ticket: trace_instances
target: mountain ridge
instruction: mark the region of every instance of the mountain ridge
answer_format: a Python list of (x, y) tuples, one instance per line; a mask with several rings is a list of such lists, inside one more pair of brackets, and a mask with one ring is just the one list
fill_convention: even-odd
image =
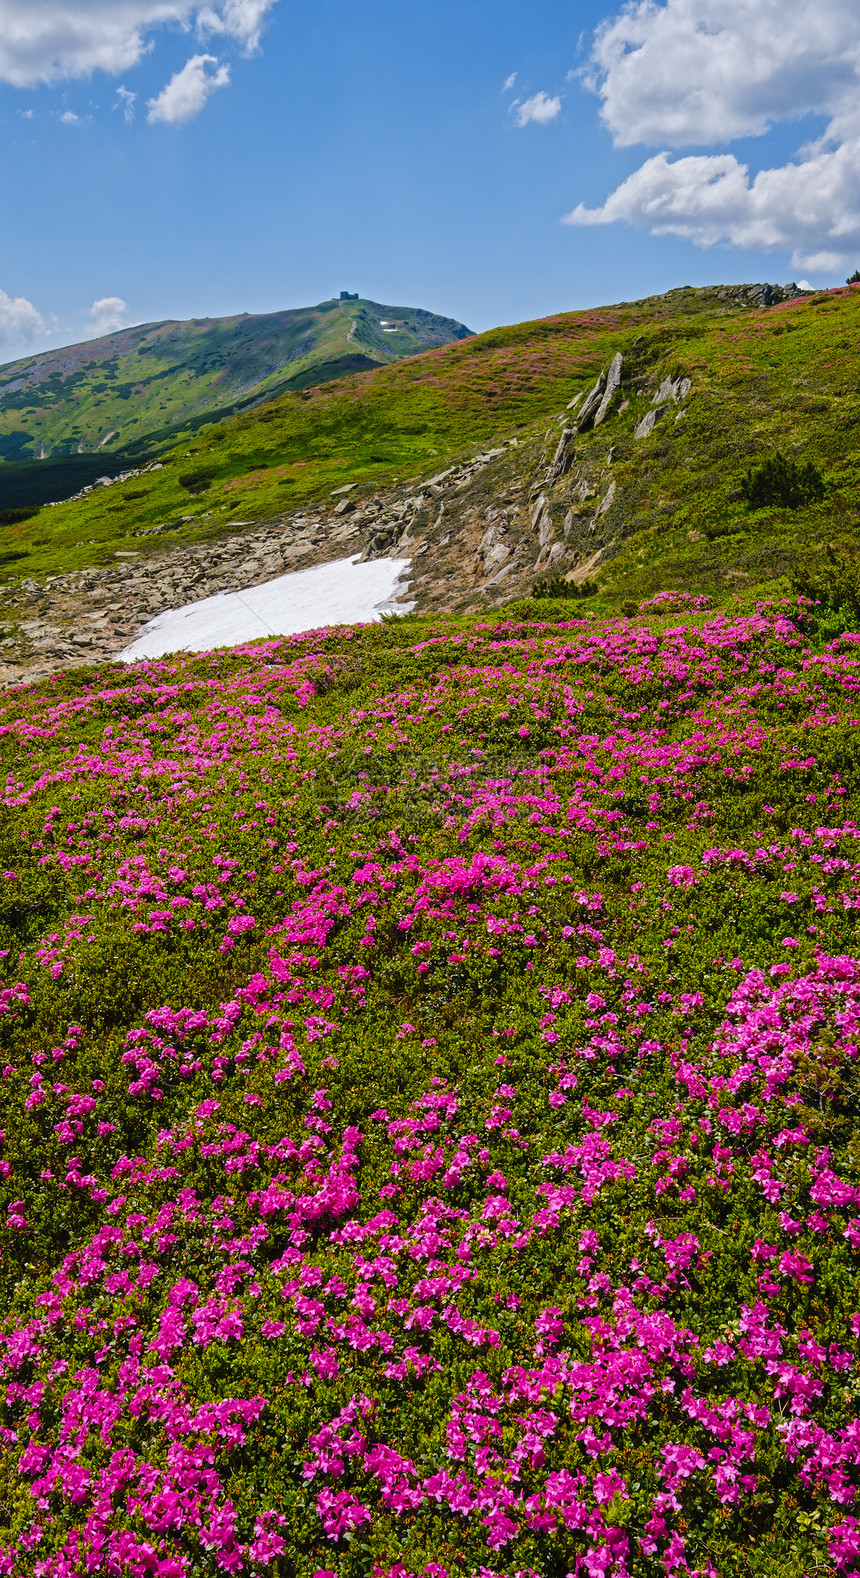
[[(670, 587), (723, 600), (761, 585), (778, 597), (830, 559), (856, 557), (860, 512), (853, 438), (860, 421), (857, 372), (860, 294), (850, 287), (761, 305), (694, 290), (504, 328), (350, 379), (283, 396), (179, 445), (136, 473), (5, 528), (0, 577), (0, 606), (10, 622), (0, 646), (0, 683), (13, 683), (58, 664), (109, 657), (133, 639), (140, 621), (160, 611), (350, 554), (411, 558), (409, 599), (420, 616), (465, 615), (522, 601), (565, 614), (559, 591), (593, 610), (634, 608)], [(748, 474), (764, 470), (780, 451), (800, 495), (761, 500), (743, 492)]]
[(471, 335), (466, 325), (419, 308), (393, 307), (360, 298), (270, 313), (148, 322), (0, 366), (0, 461), (9, 464), (112, 453), (177, 436), (185, 426), (217, 421), (284, 392), (377, 367)]

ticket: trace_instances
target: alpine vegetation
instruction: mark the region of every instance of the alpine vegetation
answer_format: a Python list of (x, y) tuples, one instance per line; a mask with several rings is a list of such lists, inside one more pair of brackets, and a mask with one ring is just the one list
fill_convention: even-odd
[(857, 636), (822, 637), (809, 598), (725, 602), (673, 591), (649, 598), (633, 618), (584, 616), (563, 601), (549, 622), (514, 614), (326, 629), (220, 652), (68, 674), (2, 696), (0, 734), (5, 766), (0, 860), (3, 1286), (0, 1572), (35, 1578), (295, 1574), (308, 1578), (569, 1574), (621, 1578), (856, 1572), (860, 1560), (857, 1259), (860, 1237), (857, 1059), (860, 1022)]

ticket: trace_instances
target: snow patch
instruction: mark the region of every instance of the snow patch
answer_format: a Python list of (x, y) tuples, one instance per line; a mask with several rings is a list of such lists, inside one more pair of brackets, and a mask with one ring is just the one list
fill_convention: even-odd
[(404, 593), (410, 560), (382, 558), (361, 564), (357, 555), (286, 575), (239, 592), (222, 593), (158, 615), (144, 625), (136, 639), (118, 655), (127, 663), (180, 651), (200, 652), (274, 635), (287, 635), (332, 625), (379, 621), (384, 612), (409, 612), (415, 603), (394, 600)]

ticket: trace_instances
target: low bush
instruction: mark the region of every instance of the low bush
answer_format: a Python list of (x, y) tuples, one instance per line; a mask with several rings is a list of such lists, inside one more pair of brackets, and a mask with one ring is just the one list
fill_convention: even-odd
[(832, 637), (847, 630), (860, 630), (860, 560), (835, 553), (832, 545), (828, 545), (822, 561), (809, 562), (796, 571), (791, 578), (792, 590), (797, 594), (809, 599), (816, 610), (810, 616), (819, 632)]
[(40, 506), (19, 506), (0, 509), (0, 526), (12, 525), (36, 517), (40, 512)]
[(534, 598), (565, 599), (573, 600), (594, 595), (597, 590), (597, 583), (592, 579), (586, 579), (577, 584), (560, 576), (542, 578), (533, 584), (533, 594)]
[(181, 474), (177, 478), (179, 485), (192, 494), (198, 494), (208, 490), (211, 486), (216, 474), (215, 469), (202, 468), (192, 472)]
[(825, 484), (820, 471), (811, 460), (801, 465), (778, 452), (760, 465), (749, 470), (740, 484), (740, 494), (749, 507), (783, 506), (793, 508), (819, 500), (825, 496)]
[(539, 617), (333, 630), (117, 669), (92, 669), (0, 696), (0, 1219), (5, 1223), (0, 1278), (0, 1572), (19, 1578), (217, 1578), (218, 1573), (385, 1578), (458, 1574), (650, 1578), (657, 1572), (759, 1578), (858, 1571), (860, 1202), (859, 718), (856, 659), (845, 643), (813, 653), (804, 636), (806, 605), (755, 603), (715, 612), (681, 591), (653, 596), (636, 623), (535, 601)]

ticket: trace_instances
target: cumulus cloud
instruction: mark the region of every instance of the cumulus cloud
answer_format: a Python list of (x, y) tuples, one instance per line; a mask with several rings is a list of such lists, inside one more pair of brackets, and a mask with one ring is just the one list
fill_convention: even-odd
[(89, 327), (95, 337), (113, 332), (123, 327), (127, 321), (128, 305), (123, 299), (116, 296), (109, 296), (95, 300), (89, 310)]
[(818, 0), (812, 12), (808, 0), (664, 0), (639, 0), (598, 30), (586, 79), (602, 100), (602, 115), (618, 146), (666, 144), (672, 147), (713, 145), (763, 133), (776, 122), (812, 112), (828, 116), (852, 103), (860, 73), (860, 13), (855, 0)]
[(0, 0), (0, 79), (19, 87), (89, 75), (97, 70), (116, 75), (131, 69), (151, 47), (150, 34), (168, 24), (197, 29), (202, 35), (217, 33), (232, 39), (248, 52), (257, 49), (264, 17), (276, 0), (223, 0), (214, 4), (201, 4), (201, 0)]
[(530, 123), (547, 124), (554, 120), (561, 111), (561, 98), (551, 97), (542, 91), (524, 101), (516, 101), (511, 107), (518, 127), (523, 127)]
[(731, 154), (685, 157), (672, 161), (665, 152), (648, 160), (611, 194), (602, 206), (591, 211), (581, 204), (566, 217), (568, 223), (580, 225), (606, 224), (622, 220), (635, 227), (649, 229), (654, 235), (673, 234), (705, 247), (721, 242), (763, 251), (791, 251), (793, 263), (815, 271), (836, 272), (860, 253), (860, 144), (859, 140), (782, 167), (761, 171), (751, 180), (748, 169)]
[[(860, 117), (856, 108), (860, 83), (860, 13), (855, 0), (818, 0), (813, 15), (805, 0), (638, 0), (598, 30), (584, 80), (601, 97), (601, 114), (617, 145), (662, 144), (664, 150), (645, 162), (595, 210), (579, 204), (566, 218), (573, 225), (605, 224), (621, 220), (656, 234), (675, 234), (705, 247), (720, 242), (766, 250), (789, 250), (796, 265), (833, 272), (855, 258), (860, 245)], [(749, 167), (730, 154), (691, 155), (672, 160), (666, 149), (713, 146), (763, 134), (775, 125), (810, 113), (828, 118), (824, 136), (800, 149), (788, 164), (750, 175)]]
[(41, 315), (29, 300), (23, 297), (12, 298), (0, 288), (0, 344), (28, 344), (45, 329), (44, 323)]
[(199, 54), (191, 57), (183, 68), (173, 76), (158, 96), (148, 102), (148, 121), (170, 124), (184, 124), (198, 114), (214, 91), (229, 84), (230, 74), (227, 65), (220, 65), (216, 57), (206, 54)]
[(512, 90), (516, 82), (518, 74), (517, 72), (513, 72), (507, 77), (501, 92), (506, 93)]

